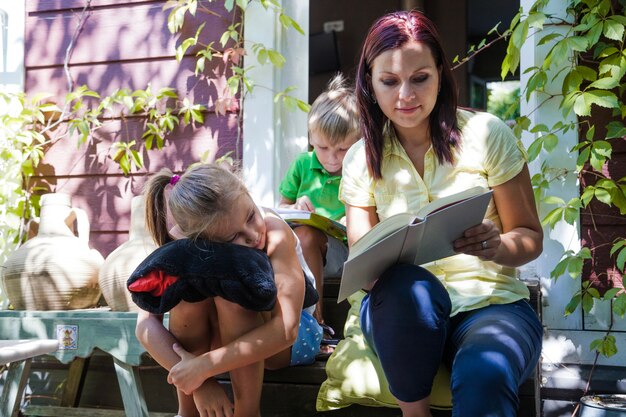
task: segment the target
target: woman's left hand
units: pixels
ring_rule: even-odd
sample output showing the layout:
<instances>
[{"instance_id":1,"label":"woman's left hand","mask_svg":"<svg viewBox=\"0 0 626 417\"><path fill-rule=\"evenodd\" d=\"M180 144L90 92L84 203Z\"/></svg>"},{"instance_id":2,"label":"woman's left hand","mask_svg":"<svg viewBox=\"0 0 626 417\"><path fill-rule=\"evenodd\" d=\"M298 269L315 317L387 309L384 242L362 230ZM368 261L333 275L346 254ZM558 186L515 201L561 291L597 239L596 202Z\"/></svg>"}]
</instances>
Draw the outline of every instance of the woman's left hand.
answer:
<instances>
[{"instance_id":1,"label":"woman's left hand","mask_svg":"<svg viewBox=\"0 0 626 417\"><path fill-rule=\"evenodd\" d=\"M168 383L175 385L178 389L182 391L187 395L191 395L196 389L202 385L206 378L202 377L199 372L197 361L195 361L196 356L186 351L180 344L177 343L173 345L173 349L181 359L178 363L171 368L167 378Z\"/></svg>"},{"instance_id":2,"label":"woman's left hand","mask_svg":"<svg viewBox=\"0 0 626 417\"><path fill-rule=\"evenodd\" d=\"M462 237L454 241L454 247L457 252L477 256L483 260L493 260L501 243L500 230L492 220L484 219L482 224L467 229Z\"/></svg>"}]
</instances>

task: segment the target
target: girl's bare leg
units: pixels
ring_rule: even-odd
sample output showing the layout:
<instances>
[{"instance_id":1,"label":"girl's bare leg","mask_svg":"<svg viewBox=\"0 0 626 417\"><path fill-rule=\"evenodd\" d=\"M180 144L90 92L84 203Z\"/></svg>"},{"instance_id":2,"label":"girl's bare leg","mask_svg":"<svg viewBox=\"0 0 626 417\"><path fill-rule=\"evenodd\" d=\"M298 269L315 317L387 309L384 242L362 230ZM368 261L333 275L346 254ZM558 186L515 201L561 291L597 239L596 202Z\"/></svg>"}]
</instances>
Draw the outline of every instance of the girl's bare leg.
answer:
<instances>
[{"instance_id":1,"label":"girl's bare leg","mask_svg":"<svg viewBox=\"0 0 626 417\"><path fill-rule=\"evenodd\" d=\"M204 301L196 303L188 303L183 301L170 311L169 326L169 330L186 350L197 355L209 351L213 344L213 348L220 343L219 334L216 325L217 315L214 301L210 298ZM182 391L177 390L179 406L178 414L184 417L199 417L200 414L194 401L193 396L184 394ZM227 401L226 393L213 390L213 392L218 394L219 398L211 399L206 400Z\"/></svg>"},{"instance_id":2,"label":"girl's bare leg","mask_svg":"<svg viewBox=\"0 0 626 417\"><path fill-rule=\"evenodd\" d=\"M319 323L324 323L323 314L323 296L324 274L324 259L326 255L328 239L324 233L317 229L307 226L297 226L294 230L300 241L304 257L315 279L316 287L319 296L319 300L316 306L315 312L312 314Z\"/></svg>"},{"instance_id":3,"label":"girl's bare leg","mask_svg":"<svg viewBox=\"0 0 626 417\"><path fill-rule=\"evenodd\" d=\"M234 417L260 417L260 402L263 379L263 361L229 371L233 390L235 406ZM222 344L225 345L262 324L263 320L260 313L245 309L237 304L215 297L215 302Z\"/></svg>"}]
</instances>

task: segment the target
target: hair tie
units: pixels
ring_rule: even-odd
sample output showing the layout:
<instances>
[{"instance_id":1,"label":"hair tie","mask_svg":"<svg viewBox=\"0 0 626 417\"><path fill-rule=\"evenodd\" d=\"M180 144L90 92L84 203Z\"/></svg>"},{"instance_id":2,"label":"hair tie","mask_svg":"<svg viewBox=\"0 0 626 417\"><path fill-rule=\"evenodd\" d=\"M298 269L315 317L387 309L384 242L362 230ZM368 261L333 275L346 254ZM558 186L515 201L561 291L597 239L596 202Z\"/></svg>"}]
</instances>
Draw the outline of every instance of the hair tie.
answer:
<instances>
[{"instance_id":1,"label":"hair tie","mask_svg":"<svg viewBox=\"0 0 626 417\"><path fill-rule=\"evenodd\" d=\"M180 179L180 176L178 175L173 175L170 180L170 185L174 186Z\"/></svg>"}]
</instances>

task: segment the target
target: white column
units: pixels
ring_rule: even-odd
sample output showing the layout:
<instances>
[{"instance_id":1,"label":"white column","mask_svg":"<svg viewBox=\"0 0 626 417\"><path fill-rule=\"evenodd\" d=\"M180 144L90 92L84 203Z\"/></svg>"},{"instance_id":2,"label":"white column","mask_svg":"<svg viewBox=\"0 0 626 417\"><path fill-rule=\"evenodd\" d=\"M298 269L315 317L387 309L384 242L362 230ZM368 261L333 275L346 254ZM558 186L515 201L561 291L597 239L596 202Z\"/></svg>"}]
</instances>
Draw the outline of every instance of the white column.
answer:
<instances>
[{"instance_id":1,"label":"white column","mask_svg":"<svg viewBox=\"0 0 626 417\"><path fill-rule=\"evenodd\" d=\"M24 90L24 44L25 22L25 0L19 0L15 1L5 1L0 4L0 91L7 92L20 92Z\"/></svg>"},{"instance_id":2,"label":"white column","mask_svg":"<svg viewBox=\"0 0 626 417\"><path fill-rule=\"evenodd\" d=\"M248 74L253 80L256 86L252 94L247 95L243 102L244 110L243 133L243 167L246 184L257 202L265 206L275 206L279 200L278 189L281 178L294 156L305 149L307 144L306 115L299 110L291 111L286 110L281 102L274 103L274 95L290 86L297 87L289 94L306 102L308 98L308 42L309 0L301 0L294 2L283 0L282 5L285 9L285 13L296 20L306 34L304 36L293 30L284 31L275 14L264 9L259 2L251 2L245 14L244 20L246 45L250 47L250 41L263 43L265 47L277 50L286 58L285 67L279 69L270 64L260 65L252 51L248 50L245 59L245 66L255 66Z\"/></svg>"},{"instance_id":3,"label":"white column","mask_svg":"<svg viewBox=\"0 0 626 417\"><path fill-rule=\"evenodd\" d=\"M296 21L304 32L304 36L291 29L288 33L283 32L281 42L282 52L286 59L285 67L277 72L279 89L282 90L288 87L297 87L291 91L290 95L308 103L309 75L309 0L286 1L282 3L286 13ZM278 191L278 186L291 162L297 154L307 150L308 144L307 113L298 109L290 110L281 105L280 112L280 120L282 129L275 166L278 181L275 183L276 203L280 198Z\"/></svg>"},{"instance_id":4,"label":"white column","mask_svg":"<svg viewBox=\"0 0 626 417\"><path fill-rule=\"evenodd\" d=\"M7 93L23 92L24 88L24 45L25 23L25 0L15 0L0 2L0 91ZM4 264L8 256L14 249L13 243L7 240L0 245L0 265ZM8 303L4 289L0 285L0 309L6 308ZM5 175L9 174L4 163L0 160L0 170ZM6 190L2 190L9 200L14 200L15 196ZM7 230L0 230L0 237L5 238ZM0 138L0 147L7 145L2 143L4 139ZM12 185L7 183L8 189L12 189ZM0 109L1 113L9 109ZM14 178L19 183L20 179ZM16 201L11 201L16 205Z\"/></svg>"},{"instance_id":5,"label":"white column","mask_svg":"<svg viewBox=\"0 0 626 417\"><path fill-rule=\"evenodd\" d=\"M583 315L581 307L571 316L564 317L565 308L574 293L580 289L581 277L571 278L568 273L560 277L556 282L550 278L550 273L559 261L563 253L568 250L578 252L581 248L580 223L570 225L561 220L553 230L544 229L544 251L539 258L522 269L522 276L530 277L535 276L541 279L544 303L543 308L543 322L548 331L544 341L544 363L592 363L595 355L589 349L589 345L592 340L602 337L603 333L586 331L583 327ZM579 185L575 172L577 154L568 152L578 141L578 132L574 129L566 133L559 133L559 149L549 153L544 152L530 165L531 175L540 171L542 165L547 166L555 180L551 182L546 194L559 197L566 201L579 196ZM564 74L557 71L569 65L569 61L564 60L561 67L552 69L548 75L549 82L545 89L547 94L555 93L558 97L544 102L547 96L543 93L533 94L528 102L522 97L521 114L530 118L532 126L542 123L551 128L558 120L567 123L577 121L574 113L564 116L559 108L561 87ZM530 74L524 74L529 67L541 66L552 44L537 45L540 39L550 33L565 33L567 28L559 25L557 20L544 24L544 29L539 35L531 36L522 48L520 63L520 81L522 92L527 84ZM545 12L552 15L557 19L572 19L565 14L568 0L551 0ZM601 365L623 365L626 357L626 345L622 340L618 354L609 359L601 358ZM534 140L535 136L526 131L522 139L527 146ZM554 206L540 205L540 215L542 219ZM521 0L521 5L524 10L529 10L534 0ZM541 111L534 110L542 102Z\"/></svg>"},{"instance_id":6,"label":"white column","mask_svg":"<svg viewBox=\"0 0 626 417\"><path fill-rule=\"evenodd\" d=\"M581 328L581 315L563 318L564 308L574 291L580 288L580 278L572 279L568 276L561 276L556 283L550 279L550 273L565 250L580 251L580 241L579 224L569 225L562 220L553 230L545 229L544 252L534 264L537 275L541 278L546 302L543 309L544 323L551 328ZM552 182L547 194L560 197L566 201L579 195L577 179L575 175L576 154L567 152L578 142L577 130L571 130L565 134L559 134L559 150L549 153L544 152L531 165L531 174L538 172L543 164L548 166L554 176L562 172L570 173ZM542 123L550 127L560 120L566 122L576 122L576 115L572 113L564 118L559 108L561 86L564 76L560 75L546 87L546 93L554 93L558 96L544 103L547 95L543 93L533 93L528 103L522 97L521 108L521 115L529 117L533 126ZM522 49L520 63L520 83L523 91L531 74L524 73L527 68L541 66L552 44L537 45L538 41L544 36L550 33L564 33L567 28L546 22L544 30L536 36L531 36ZM556 18L565 18L565 0L552 0L549 5ZM525 132L523 139L526 147L535 139L536 135ZM540 215L542 219L554 206L540 205ZM521 5L527 11L532 4L533 0L522 0ZM549 81L562 68L554 68L548 76ZM539 112L535 110L539 103L543 103ZM568 66L569 62L564 60L562 66Z\"/></svg>"}]
</instances>

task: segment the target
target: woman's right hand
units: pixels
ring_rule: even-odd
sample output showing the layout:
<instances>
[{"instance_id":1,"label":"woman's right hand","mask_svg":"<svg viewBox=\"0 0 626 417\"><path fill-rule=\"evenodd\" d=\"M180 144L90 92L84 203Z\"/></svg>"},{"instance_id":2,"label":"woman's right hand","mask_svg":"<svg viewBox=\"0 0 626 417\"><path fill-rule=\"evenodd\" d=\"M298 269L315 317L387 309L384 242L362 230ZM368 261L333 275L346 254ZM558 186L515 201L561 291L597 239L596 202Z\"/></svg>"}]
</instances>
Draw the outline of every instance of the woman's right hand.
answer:
<instances>
[{"instance_id":1,"label":"woman's right hand","mask_svg":"<svg viewBox=\"0 0 626 417\"><path fill-rule=\"evenodd\" d=\"M193 392L193 399L196 407L201 417L209 416L212 417L233 417L234 413L233 411L234 407L223 388L216 379L210 378L203 383L198 389Z\"/></svg>"}]
</instances>

